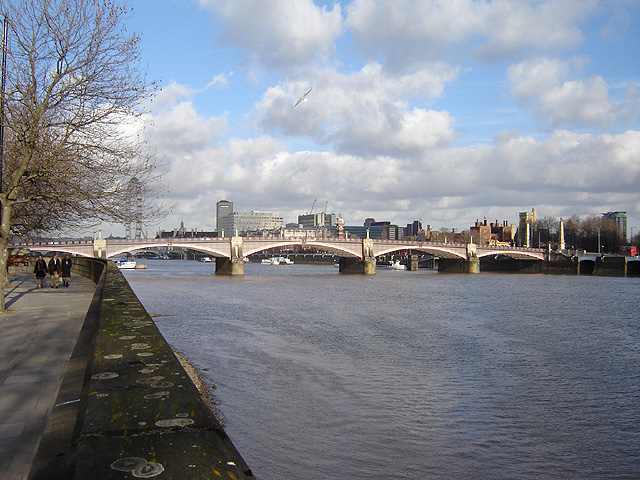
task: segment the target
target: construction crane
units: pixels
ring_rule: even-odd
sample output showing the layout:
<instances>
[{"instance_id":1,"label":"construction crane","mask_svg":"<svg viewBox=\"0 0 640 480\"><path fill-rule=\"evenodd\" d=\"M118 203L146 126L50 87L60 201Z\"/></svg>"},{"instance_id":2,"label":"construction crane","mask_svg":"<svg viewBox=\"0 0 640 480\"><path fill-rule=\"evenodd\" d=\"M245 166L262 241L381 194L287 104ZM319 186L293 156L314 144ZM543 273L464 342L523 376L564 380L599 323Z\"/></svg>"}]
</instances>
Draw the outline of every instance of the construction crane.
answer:
<instances>
[{"instance_id":1,"label":"construction crane","mask_svg":"<svg viewBox=\"0 0 640 480\"><path fill-rule=\"evenodd\" d=\"M309 213L309 215L311 215L315 206L317 199L314 199L314 201L312 205L311 209Z\"/></svg>"}]
</instances>

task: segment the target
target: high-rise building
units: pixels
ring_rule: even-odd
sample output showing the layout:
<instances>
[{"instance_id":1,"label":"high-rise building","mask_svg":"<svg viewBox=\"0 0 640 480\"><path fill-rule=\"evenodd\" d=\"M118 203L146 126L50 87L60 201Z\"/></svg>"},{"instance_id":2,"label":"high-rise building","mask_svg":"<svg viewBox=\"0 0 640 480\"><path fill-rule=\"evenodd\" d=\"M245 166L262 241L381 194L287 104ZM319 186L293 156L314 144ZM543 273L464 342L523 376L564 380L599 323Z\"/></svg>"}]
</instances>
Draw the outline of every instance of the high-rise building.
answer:
<instances>
[{"instance_id":1,"label":"high-rise building","mask_svg":"<svg viewBox=\"0 0 640 480\"><path fill-rule=\"evenodd\" d=\"M283 225L283 216L276 216L271 213L261 212L251 212L234 212L221 218L218 228L225 232L226 237L244 233L251 232L270 231L280 229Z\"/></svg>"},{"instance_id":2,"label":"high-rise building","mask_svg":"<svg viewBox=\"0 0 640 480\"><path fill-rule=\"evenodd\" d=\"M627 241L627 219L626 212L608 212L602 214L602 218L606 218L611 219L614 223L623 241Z\"/></svg>"},{"instance_id":3,"label":"high-rise building","mask_svg":"<svg viewBox=\"0 0 640 480\"><path fill-rule=\"evenodd\" d=\"M382 234L381 239L388 240L402 240L405 235L405 228L391 223L390 221L377 221L373 218L370 217L365 219L364 226L367 227L382 227Z\"/></svg>"},{"instance_id":4,"label":"high-rise building","mask_svg":"<svg viewBox=\"0 0 640 480\"><path fill-rule=\"evenodd\" d=\"M422 225L421 221L417 220L416 220L411 223L412 224L407 224L407 226L405 230L405 236L417 236L422 229Z\"/></svg>"},{"instance_id":5,"label":"high-rise building","mask_svg":"<svg viewBox=\"0 0 640 480\"><path fill-rule=\"evenodd\" d=\"M222 219L227 216L233 214L233 202L225 200L219 200L216 205L216 231L221 235L222 227ZM233 234L230 231L229 234Z\"/></svg>"},{"instance_id":6,"label":"high-rise building","mask_svg":"<svg viewBox=\"0 0 640 480\"><path fill-rule=\"evenodd\" d=\"M329 214L324 212L319 212L321 213L300 215L298 217L298 224L302 225L303 227L308 229L335 226L336 224L336 215L333 213Z\"/></svg>"}]
</instances>

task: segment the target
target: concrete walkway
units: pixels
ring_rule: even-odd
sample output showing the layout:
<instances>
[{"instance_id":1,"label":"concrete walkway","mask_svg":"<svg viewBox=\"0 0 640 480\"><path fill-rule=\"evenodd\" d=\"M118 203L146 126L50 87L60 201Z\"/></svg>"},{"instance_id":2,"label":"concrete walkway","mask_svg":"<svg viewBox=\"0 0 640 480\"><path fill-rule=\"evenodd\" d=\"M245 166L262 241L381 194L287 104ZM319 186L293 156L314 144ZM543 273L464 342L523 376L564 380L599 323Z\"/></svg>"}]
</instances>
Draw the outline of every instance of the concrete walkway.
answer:
<instances>
[{"instance_id":1,"label":"concrete walkway","mask_svg":"<svg viewBox=\"0 0 640 480\"><path fill-rule=\"evenodd\" d=\"M26 480L47 422L55 403L63 376L73 350L96 288L94 283L78 275L72 276L69 288L51 289L48 275L43 288L38 290L36 280L32 273L10 274L10 281L14 288L5 290L6 307L17 312L0 316L0 480Z\"/></svg>"}]
</instances>

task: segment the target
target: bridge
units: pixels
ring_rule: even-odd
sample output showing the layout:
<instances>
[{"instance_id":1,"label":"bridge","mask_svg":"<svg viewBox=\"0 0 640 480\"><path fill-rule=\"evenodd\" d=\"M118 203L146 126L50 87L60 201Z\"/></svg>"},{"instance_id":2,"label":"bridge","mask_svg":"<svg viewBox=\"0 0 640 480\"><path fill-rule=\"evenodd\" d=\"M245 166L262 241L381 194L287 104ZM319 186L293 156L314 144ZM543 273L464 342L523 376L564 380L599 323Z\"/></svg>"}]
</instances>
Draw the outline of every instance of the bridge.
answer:
<instances>
[{"instance_id":1,"label":"bridge","mask_svg":"<svg viewBox=\"0 0 640 480\"><path fill-rule=\"evenodd\" d=\"M244 275L244 257L280 247L313 247L336 253L340 258L340 272L375 274L376 258L396 252L421 252L438 257L439 271L456 271L470 273L479 273L480 257L508 257L515 260L544 261L549 259L548 251L542 249L517 247L417 241L376 240L369 238L356 238L344 239L333 237L310 237L298 238L271 236L261 237L235 237L149 239L110 239L98 238L91 241L72 241L17 243L9 245L10 248L19 248L42 252L53 251L88 257L112 258L127 253L149 249L181 248L200 252L208 256L216 257L216 274ZM417 255L413 254L409 259L408 270L416 270L418 261Z\"/></svg>"}]
</instances>

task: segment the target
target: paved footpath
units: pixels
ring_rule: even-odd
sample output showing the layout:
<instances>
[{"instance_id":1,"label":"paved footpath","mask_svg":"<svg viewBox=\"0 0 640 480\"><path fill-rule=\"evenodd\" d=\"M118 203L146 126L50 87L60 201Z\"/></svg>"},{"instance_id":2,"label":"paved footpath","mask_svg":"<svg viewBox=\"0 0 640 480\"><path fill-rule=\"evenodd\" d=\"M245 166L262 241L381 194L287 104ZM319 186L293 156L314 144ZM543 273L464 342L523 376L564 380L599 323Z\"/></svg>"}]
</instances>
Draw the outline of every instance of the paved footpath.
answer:
<instances>
[{"instance_id":1,"label":"paved footpath","mask_svg":"<svg viewBox=\"0 0 640 480\"><path fill-rule=\"evenodd\" d=\"M22 273L9 276L13 289L5 289L5 300L7 308L17 312L0 316L0 480L26 480L59 390L62 378L77 340L96 287L90 280L77 276L72 276L69 288L52 289L47 275L43 289L38 289L34 274Z\"/></svg>"}]
</instances>

